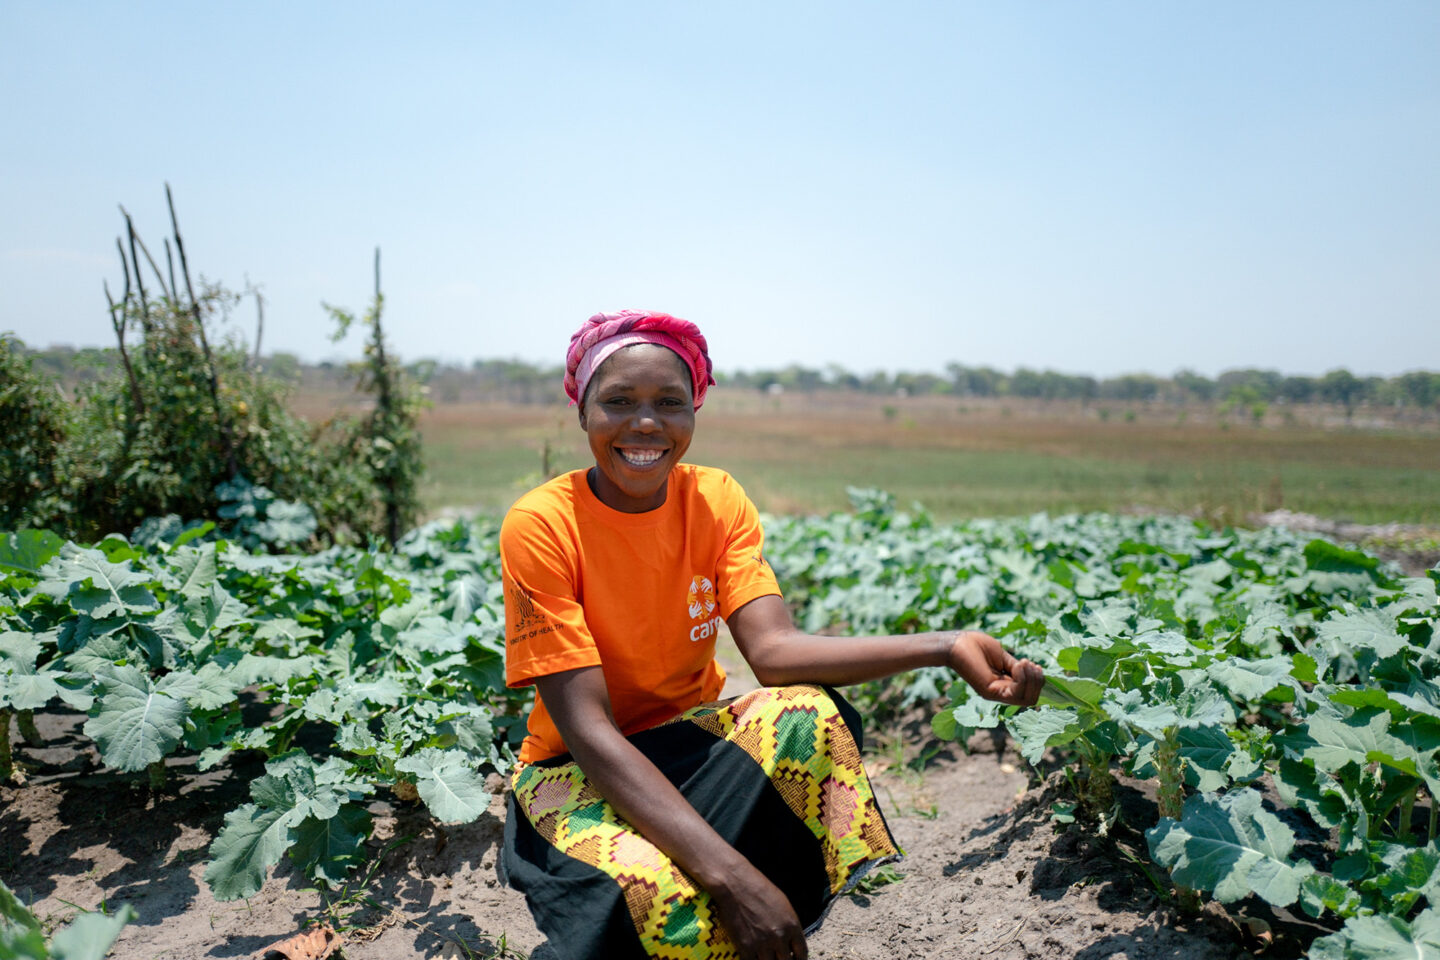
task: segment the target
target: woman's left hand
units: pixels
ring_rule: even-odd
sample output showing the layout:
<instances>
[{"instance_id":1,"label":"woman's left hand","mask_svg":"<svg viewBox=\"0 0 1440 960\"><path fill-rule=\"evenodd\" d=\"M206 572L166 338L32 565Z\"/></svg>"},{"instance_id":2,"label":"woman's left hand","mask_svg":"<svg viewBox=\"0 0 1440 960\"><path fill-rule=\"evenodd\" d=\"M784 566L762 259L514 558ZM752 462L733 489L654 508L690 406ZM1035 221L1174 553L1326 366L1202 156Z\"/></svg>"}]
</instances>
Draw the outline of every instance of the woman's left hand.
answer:
<instances>
[{"instance_id":1,"label":"woman's left hand","mask_svg":"<svg viewBox=\"0 0 1440 960\"><path fill-rule=\"evenodd\" d=\"M1018 659L1004 649L996 639L980 631L961 631L955 638L950 649L949 664L978 694L986 699L1022 706L1030 706L1037 702L1044 680L1042 667L1027 659Z\"/></svg>"}]
</instances>

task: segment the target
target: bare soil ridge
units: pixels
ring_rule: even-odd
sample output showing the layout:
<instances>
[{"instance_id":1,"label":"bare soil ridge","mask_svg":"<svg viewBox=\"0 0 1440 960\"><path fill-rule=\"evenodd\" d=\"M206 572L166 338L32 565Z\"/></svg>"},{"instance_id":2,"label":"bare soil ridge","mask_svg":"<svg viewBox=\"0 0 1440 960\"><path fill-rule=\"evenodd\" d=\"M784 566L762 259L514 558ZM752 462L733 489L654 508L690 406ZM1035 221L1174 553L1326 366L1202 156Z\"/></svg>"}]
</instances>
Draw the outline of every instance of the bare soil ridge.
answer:
<instances>
[{"instance_id":1,"label":"bare soil ridge","mask_svg":"<svg viewBox=\"0 0 1440 960\"><path fill-rule=\"evenodd\" d=\"M217 903L203 880L205 849L259 767L250 763L199 775L187 761L174 763L171 791L152 795L136 780L103 773L73 711L50 711L39 717L47 748L16 747L17 759L30 768L30 783L0 785L0 844L4 879L42 918L59 923L82 909L114 909L127 902L141 915L118 940L112 956L125 960L260 957L264 949L311 923L327 920L344 928L346 960L558 955L536 929L520 895L499 885L494 868L503 833L503 796L475 823L452 828L436 824L419 809L392 800L376 801L375 869L368 883L323 898L283 863L258 896L246 902ZM1237 927L1208 918L1179 922L1141 871L1127 865L1122 843L1093 842L1050 821L1056 784L1031 786L1028 773L1003 738L978 735L968 756L951 744L918 773L891 752L871 759L873 781L893 829L908 855L896 868L904 878L842 898L811 942L812 958L1056 958L1229 958L1246 951Z\"/></svg>"}]
</instances>

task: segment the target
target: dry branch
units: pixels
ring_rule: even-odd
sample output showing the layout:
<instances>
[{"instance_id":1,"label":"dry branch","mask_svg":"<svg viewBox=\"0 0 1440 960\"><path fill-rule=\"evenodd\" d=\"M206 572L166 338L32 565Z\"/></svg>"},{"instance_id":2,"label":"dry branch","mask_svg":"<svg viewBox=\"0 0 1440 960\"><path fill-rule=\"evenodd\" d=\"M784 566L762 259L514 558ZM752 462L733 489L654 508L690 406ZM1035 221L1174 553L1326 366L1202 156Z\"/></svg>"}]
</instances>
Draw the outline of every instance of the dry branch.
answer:
<instances>
[{"instance_id":1,"label":"dry branch","mask_svg":"<svg viewBox=\"0 0 1440 960\"><path fill-rule=\"evenodd\" d=\"M173 284L173 267L172 271L171 284L167 287L165 279L138 233L131 228L131 238L145 257L155 275L160 287L166 298L174 302L175 298ZM122 205L118 205L129 226L132 222L131 217ZM138 273L138 262L136 268Z\"/></svg>"},{"instance_id":2,"label":"dry branch","mask_svg":"<svg viewBox=\"0 0 1440 960\"><path fill-rule=\"evenodd\" d=\"M218 394L218 373L205 330L198 301L195 296L187 259L174 208L170 185L166 183L165 189L175 243L179 256L192 318L195 324L207 366L209 389L217 425L220 432L223 450L226 459L228 475L232 479L239 473L230 424L223 411Z\"/></svg>"},{"instance_id":3,"label":"dry branch","mask_svg":"<svg viewBox=\"0 0 1440 960\"><path fill-rule=\"evenodd\" d=\"M148 301L136 252L137 238L131 219L127 213L125 217L130 249L130 260L134 267L134 278L139 297L142 324L148 340L150 333L150 326L148 310Z\"/></svg>"},{"instance_id":4,"label":"dry branch","mask_svg":"<svg viewBox=\"0 0 1440 960\"><path fill-rule=\"evenodd\" d=\"M128 377L132 399L138 417L144 414L144 404L137 377L132 366L125 343L125 333L126 321L124 304L117 305L108 288L108 282L101 280L109 307L113 327L117 336L119 351Z\"/></svg>"}]
</instances>

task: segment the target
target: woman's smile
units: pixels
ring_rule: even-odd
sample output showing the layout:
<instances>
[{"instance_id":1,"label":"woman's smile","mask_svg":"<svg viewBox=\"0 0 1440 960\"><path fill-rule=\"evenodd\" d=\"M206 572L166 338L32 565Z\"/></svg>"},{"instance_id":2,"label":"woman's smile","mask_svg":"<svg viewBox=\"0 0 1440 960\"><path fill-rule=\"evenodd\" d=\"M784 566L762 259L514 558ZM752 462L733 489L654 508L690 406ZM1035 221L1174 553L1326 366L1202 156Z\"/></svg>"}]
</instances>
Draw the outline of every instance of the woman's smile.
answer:
<instances>
[{"instance_id":1,"label":"woman's smile","mask_svg":"<svg viewBox=\"0 0 1440 960\"><path fill-rule=\"evenodd\" d=\"M633 467L640 469L652 467L658 463L667 452L663 449L635 448L616 447L616 449L626 461Z\"/></svg>"}]
</instances>

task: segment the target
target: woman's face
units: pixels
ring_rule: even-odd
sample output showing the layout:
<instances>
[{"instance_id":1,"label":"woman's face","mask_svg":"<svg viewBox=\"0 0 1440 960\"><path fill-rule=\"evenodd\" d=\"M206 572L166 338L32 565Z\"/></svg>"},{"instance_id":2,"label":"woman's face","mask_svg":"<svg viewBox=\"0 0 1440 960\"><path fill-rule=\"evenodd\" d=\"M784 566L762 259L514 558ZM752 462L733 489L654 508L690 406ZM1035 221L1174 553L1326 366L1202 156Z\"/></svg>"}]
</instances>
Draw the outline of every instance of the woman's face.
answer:
<instances>
[{"instance_id":1,"label":"woman's face","mask_svg":"<svg viewBox=\"0 0 1440 960\"><path fill-rule=\"evenodd\" d=\"M673 351L655 344L641 344L621 349L604 361L591 379L580 412L580 427L586 431L597 468L592 474L594 492L602 502L618 511L636 513L655 509L664 504L668 475L687 450L693 434L695 418L689 369Z\"/></svg>"}]
</instances>

